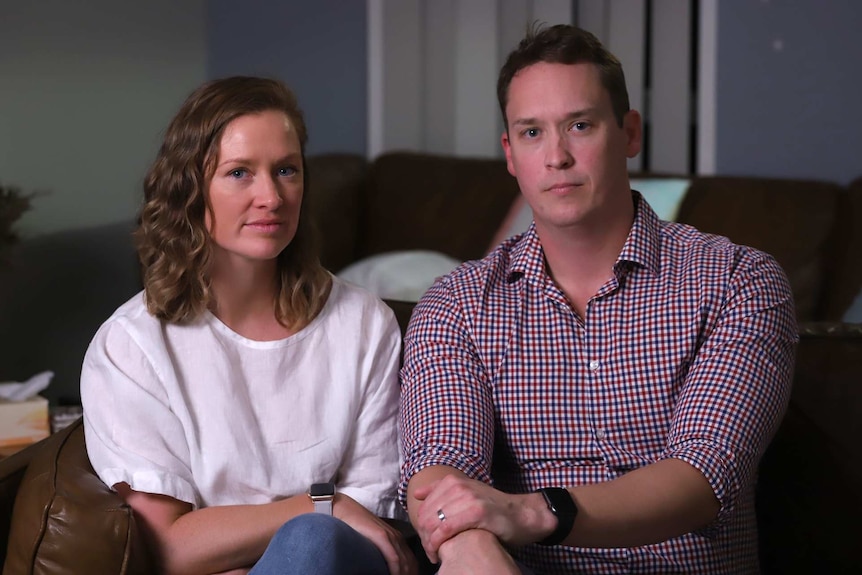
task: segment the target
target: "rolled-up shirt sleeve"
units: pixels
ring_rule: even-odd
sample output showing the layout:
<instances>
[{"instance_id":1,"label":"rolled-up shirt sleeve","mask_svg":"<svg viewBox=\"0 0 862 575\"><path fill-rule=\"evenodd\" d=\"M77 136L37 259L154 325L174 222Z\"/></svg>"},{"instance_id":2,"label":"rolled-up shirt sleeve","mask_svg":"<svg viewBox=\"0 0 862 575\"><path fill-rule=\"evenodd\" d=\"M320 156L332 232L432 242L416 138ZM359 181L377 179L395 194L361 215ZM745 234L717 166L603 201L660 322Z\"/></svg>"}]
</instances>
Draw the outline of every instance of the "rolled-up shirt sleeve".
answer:
<instances>
[{"instance_id":1,"label":"rolled-up shirt sleeve","mask_svg":"<svg viewBox=\"0 0 862 575\"><path fill-rule=\"evenodd\" d=\"M740 250L741 260L732 278L725 302L717 322L702 344L683 385L675 408L666 449L660 458L675 458L685 461L702 472L710 484L721 506L715 524L720 525L733 510L743 487L751 484L759 460L778 427L789 400L796 346L798 339L792 295L786 276L774 259L760 252Z\"/></svg>"},{"instance_id":2,"label":"rolled-up shirt sleeve","mask_svg":"<svg viewBox=\"0 0 862 575\"><path fill-rule=\"evenodd\" d=\"M406 489L411 477L420 470L435 465L445 465L456 468L470 477L490 484L494 434L494 405L486 374L469 335L469 328L445 282L441 280L431 288L416 306L405 339L405 359L401 373L402 387L400 426L402 438L403 460L399 493L402 504L406 506Z\"/></svg>"}]
</instances>

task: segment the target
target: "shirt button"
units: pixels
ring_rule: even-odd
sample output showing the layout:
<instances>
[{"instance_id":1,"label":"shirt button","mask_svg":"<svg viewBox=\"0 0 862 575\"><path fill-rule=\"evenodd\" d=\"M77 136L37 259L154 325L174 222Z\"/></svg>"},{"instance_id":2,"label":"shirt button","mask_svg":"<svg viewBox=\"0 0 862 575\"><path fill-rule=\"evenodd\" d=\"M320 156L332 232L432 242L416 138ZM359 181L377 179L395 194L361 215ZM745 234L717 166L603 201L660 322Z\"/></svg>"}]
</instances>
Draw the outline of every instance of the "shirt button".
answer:
<instances>
[{"instance_id":1,"label":"shirt button","mask_svg":"<svg viewBox=\"0 0 862 575\"><path fill-rule=\"evenodd\" d=\"M605 431L602 429L597 429L596 434L596 438L600 440L604 439L606 435Z\"/></svg>"},{"instance_id":2,"label":"shirt button","mask_svg":"<svg viewBox=\"0 0 862 575\"><path fill-rule=\"evenodd\" d=\"M596 371L599 369L600 363L598 360L593 360L589 362L589 367L592 371Z\"/></svg>"}]
</instances>

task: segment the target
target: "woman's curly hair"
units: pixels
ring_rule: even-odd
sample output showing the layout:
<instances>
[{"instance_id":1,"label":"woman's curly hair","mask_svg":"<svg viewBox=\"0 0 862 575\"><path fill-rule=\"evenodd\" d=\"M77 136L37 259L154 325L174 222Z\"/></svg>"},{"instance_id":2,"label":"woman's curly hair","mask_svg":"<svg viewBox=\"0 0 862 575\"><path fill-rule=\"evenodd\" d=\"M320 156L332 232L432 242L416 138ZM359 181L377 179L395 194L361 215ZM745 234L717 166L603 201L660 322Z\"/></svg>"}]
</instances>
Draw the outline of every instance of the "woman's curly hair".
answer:
<instances>
[{"instance_id":1,"label":"woman's curly hair","mask_svg":"<svg viewBox=\"0 0 862 575\"><path fill-rule=\"evenodd\" d=\"M270 79L250 77L232 77L209 82L196 89L187 99L169 125L159 152L144 181L144 201L135 238L142 269L147 308L152 315L169 322L184 323L194 320L214 303L210 277L213 243L205 223L205 216L210 207L206 190L215 168L222 134L228 123L242 115L273 110L283 111L296 127L303 159L303 184L307 181L304 155L307 133L303 116L293 93L280 82ZM303 201L296 235L278 257L276 319L285 326L297 329L311 321L325 303L330 288L331 276L320 264L311 234L311 227L306 221Z\"/></svg>"}]
</instances>

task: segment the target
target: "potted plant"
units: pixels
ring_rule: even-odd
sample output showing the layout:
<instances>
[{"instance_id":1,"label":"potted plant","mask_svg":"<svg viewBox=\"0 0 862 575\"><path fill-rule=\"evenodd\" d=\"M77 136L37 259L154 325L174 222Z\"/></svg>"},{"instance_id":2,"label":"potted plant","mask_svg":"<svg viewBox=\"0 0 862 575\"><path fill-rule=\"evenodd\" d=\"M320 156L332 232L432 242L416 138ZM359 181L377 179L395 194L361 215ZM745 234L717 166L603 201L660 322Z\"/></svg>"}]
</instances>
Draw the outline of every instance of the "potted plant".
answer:
<instances>
[{"instance_id":1,"label":"potted plant","mask_svg":"<svg viewBox=\"0 0 862 575\"><path fill-rule=\"evenodd\" d=\"M30 208L30 196L22 194L19 189L0 184L0 260L5 259L8 248L18 240L17 236L12 229L13 224L19 219L22 214Z\"/></svg>"}]
</instances>

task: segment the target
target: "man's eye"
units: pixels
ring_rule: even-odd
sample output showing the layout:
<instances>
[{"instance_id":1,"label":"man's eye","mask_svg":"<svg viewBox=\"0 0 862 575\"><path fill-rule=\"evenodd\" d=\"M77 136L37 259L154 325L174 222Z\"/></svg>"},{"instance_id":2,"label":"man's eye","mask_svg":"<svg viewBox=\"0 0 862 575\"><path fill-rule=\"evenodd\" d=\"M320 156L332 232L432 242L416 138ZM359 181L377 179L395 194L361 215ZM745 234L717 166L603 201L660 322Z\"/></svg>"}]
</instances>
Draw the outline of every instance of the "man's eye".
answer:
<instances>
[{"instance_id":1,"label":"man's eye","mask_svg":"<svg viewBox=\"0 0 862 575\"><path fill-rule=\"evenodd\" d=\"M538 136L540 132L539 133L539 129L535 128L528 128L522 133L528 138L534 138Z\"/></svg>"},{"instance_id":2,"label":"man's eye","mask_svg":"<svg viewBox=\"0 0 862 575\"><path fill-rule=\"evenodd\" d=\"M572 129L575 131L582 131L586 130L589 126L589 122L576 122L572 125Z\"/></svg>"}]
</instances>

